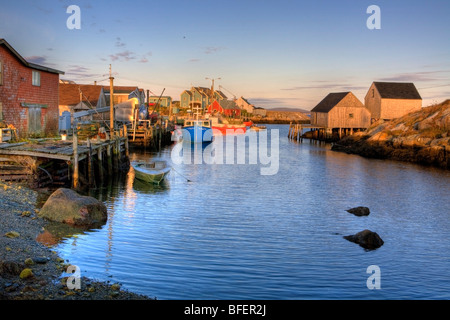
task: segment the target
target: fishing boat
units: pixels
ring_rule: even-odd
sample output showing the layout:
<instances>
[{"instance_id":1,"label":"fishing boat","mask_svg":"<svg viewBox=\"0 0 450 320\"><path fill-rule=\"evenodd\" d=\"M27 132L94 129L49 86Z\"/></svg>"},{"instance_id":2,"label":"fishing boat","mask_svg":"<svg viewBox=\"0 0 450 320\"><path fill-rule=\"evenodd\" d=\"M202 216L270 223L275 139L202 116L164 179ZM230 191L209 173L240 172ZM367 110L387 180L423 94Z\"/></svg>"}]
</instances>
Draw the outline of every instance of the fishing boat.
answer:
<instances>
[{"instance_id":1,"label":"fishing boat","mask_svg":"<svg viewBox=\"0 0 450 320\"><path fill-rule=\"evenodd\" d=\"M144 182L156 184L160 184L164 179L170 171L170 167L168 165L166 161L160 160L154 160L156 161L144 162L135 162L131 163L132 166L135 172L135 178L139 180Z\"/></svg>"},{"instance_id":2,"label":"fishing boat","mask_svg":"<svg viewBox=\"0 0 450 320\"><path fill-rule=\"evenodd\" d=\"M212 129L218 131L216 132L220 132L221 135L234 134L243 134L246 132L247 128L243 123L236 120L231 123L229 123L229 121L221 119L221 118L212 116L214 117L211 117L212 123Z\"/></svg>"},{"instance_id":3,"label":"fishing boat","mask_svg":"<svg viewBox=\"0 0 450 320\"><path fill-rule=\"evenodd\" d=\"M216 124L211 127L215 130L218 130L222 135L233 134L243 134L246 132L247 128L245 125L240 125L220 124Z\"/></svg>"},{"instance_id":4,"label":"fishing boat","mask_svg":"<svg viewBox=\"0 0 450 320\"><path fill-rule=\"evenodd\" d=\"M266 126L259 126L255 124L256 125L252 125L250 128L251 130L256 131L266 130Z\"/></svg>"},{"instance_id":5,"label":"fishing boat","mask_svg":"<svg viewBox=\"0 0 450 320\"><path fill-rule=\"evenodd\" d=\"M185 123L183 127L183 132L182 136L184 141L189 141L193 143L209 143L213 141L213 132L210 119L196 119L194 120L185 120Z\"/></svg>"},{"instance_id":6,"label":"fishing boat","mask_svg":"<svg viewBox=\"0 0 450 320\"><path fill-rule=\"evenodd\" d=\"M211 121L210 119L202 118L199 117L200 113L199 111L202 108L198 107L192 109L196 111L195 118L191 119L186 119L184 123L183 130L183 141L189 141L192 143L211 143L213 140L213 133Z\"/></svg>"}]
</instances>

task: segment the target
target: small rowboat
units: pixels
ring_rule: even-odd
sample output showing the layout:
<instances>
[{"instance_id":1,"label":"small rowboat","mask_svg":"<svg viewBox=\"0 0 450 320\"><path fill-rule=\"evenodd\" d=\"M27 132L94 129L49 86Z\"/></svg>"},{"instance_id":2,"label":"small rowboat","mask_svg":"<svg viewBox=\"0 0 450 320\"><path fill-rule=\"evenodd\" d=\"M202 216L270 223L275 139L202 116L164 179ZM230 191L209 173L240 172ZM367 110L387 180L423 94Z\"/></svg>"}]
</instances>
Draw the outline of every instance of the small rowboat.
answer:
<instances>
[{"instance_id":1,"label":"small rowboat","mask_svg":"<svg viewBox=\"0 0 450 320\"><path fill-rule=\"evenodd\" d=\"M254 131L257 131L266 130L266 126L262 126L254 125L249 128Z\"/></svg>"},{"instance_id":2,"label":"small rowboat","mask_svg":"<svg viewBox=\"0 0 450 320\"><path fill-rule=\"evenodd\" d=\"M159 161L143 162L135 162L131 164L135 172L135 178L139 180L144 182L156 184L160 184L164 179L170 171L170 167L168 166L166 161L158 160Z\"/></svg>"}]
</instances>

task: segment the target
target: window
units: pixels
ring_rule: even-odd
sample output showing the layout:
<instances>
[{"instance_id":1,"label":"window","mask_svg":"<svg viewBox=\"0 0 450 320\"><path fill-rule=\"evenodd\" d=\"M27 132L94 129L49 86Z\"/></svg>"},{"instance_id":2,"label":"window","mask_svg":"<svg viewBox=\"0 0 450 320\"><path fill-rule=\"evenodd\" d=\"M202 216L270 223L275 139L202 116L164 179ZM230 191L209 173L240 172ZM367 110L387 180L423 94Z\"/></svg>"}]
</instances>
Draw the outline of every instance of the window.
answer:
<instances>
[{"instance_id":1,"label":"window","mask_svg":"<svg viewBox=\"0 0 450 320\"><path fill-rule=\"evenodd\" d=\"M35 86L40 86L40 72L38 71L32 71L32 85Z\"/></svg>"},{"instance_id":2,"label":"window","mask_svg":"<svg viewBox=\"0 0 450 320\"><path fill-rule=\"evenodd\" d=\"M3 83L3 72L2 63L0 60L0 85L4 84Z\"/></svg>"},{"instance_id":3,"label":"window","mask_svg":"<svg viewBox=\"0 0 450 320\"><path fill-rule=\"evenodd\" d=\"M374 99L374 89L372 89L372 96Z\"/></svg>"},{"instance_id":4,"label":"window","mask_svg":"<svg viewBox=\"0 0 450 320\"><path fill-rule=\"evenodd\" d=\"M2 102L0 102L0 121L3 121L3 109Z\"/></svg>"},{"instance_id":5,"label":"window","mask_svg":"<svg viewBox=\"0 0 450 320\"><path fill-rule=\"evenodd\" d=\"M350 119L354 118L354 114L353 113L349 113L349 117Z\"/></svg>"}]
</instances>

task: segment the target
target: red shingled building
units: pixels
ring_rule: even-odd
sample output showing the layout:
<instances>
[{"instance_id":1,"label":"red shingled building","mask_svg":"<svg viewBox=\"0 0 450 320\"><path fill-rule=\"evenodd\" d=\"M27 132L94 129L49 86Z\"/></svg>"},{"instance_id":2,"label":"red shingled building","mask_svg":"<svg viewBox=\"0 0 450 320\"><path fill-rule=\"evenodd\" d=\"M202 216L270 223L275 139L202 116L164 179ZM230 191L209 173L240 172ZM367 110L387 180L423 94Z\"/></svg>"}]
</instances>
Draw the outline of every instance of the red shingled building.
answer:
<instances>
[{"instance_id":1,"label":"red shingled building","mask_svg":"<svg viewBox=\"0 0 450 320\"><path fill-rule=\"evenodd\" d=\"M58 107L59 103L59 75L64 73L60 71L28 62L4 39L0 39L0 121L8 125L12 125L16 128L18 136L21 137L46 134L47 135L57 133L59 121Z\"/></svg>"}]
</instances>

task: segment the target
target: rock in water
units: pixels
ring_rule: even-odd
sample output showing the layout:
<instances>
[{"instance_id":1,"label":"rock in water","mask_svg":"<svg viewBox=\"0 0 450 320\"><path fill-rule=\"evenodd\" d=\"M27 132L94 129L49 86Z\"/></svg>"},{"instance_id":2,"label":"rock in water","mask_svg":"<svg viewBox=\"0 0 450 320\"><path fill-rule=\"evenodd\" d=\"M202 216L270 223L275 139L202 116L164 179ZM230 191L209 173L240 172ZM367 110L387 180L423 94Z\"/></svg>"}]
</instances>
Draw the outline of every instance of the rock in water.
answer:
<instances>
[{"instance_id":1,"label":"rock in water","mask_svg":"<svg viewBox=\"0 0 450 320\"><path fill-rule=\"evenodd\" d=\"M353 214L357 216L368 216L370 213L370 211L368 207L364 207L360 206L358 207L353 208L346 210L346 211Z\"/></svg>"},{"instance_id":2,"label":"rock in water","mask_svg":"<svg viewBox=\"0 0 450 320\"><path fill-rule=\"evenodd\" d=\"M88 227L95 227L104 224L107 219L107 208L102 202L92 197L79 195L78 193L73 190L65 188L60 188L53 193L48 199L42 208L39 213L39 217L52 221L65 223L73 226Z\"/></svg>"},{"instance_id":3,"label":"rock in water","mask_svg":"<svg viewBox=\"0 0 450 320\"><path fill-rule=\"evenodd\" d=\"M372 250L376 249L380 247L384 244L384 242L377 233L371 231L366 229L354 235L344 236L344 238L350 241L358 244L362 247L366 249Z\"/></svg>"}]
</instances>

